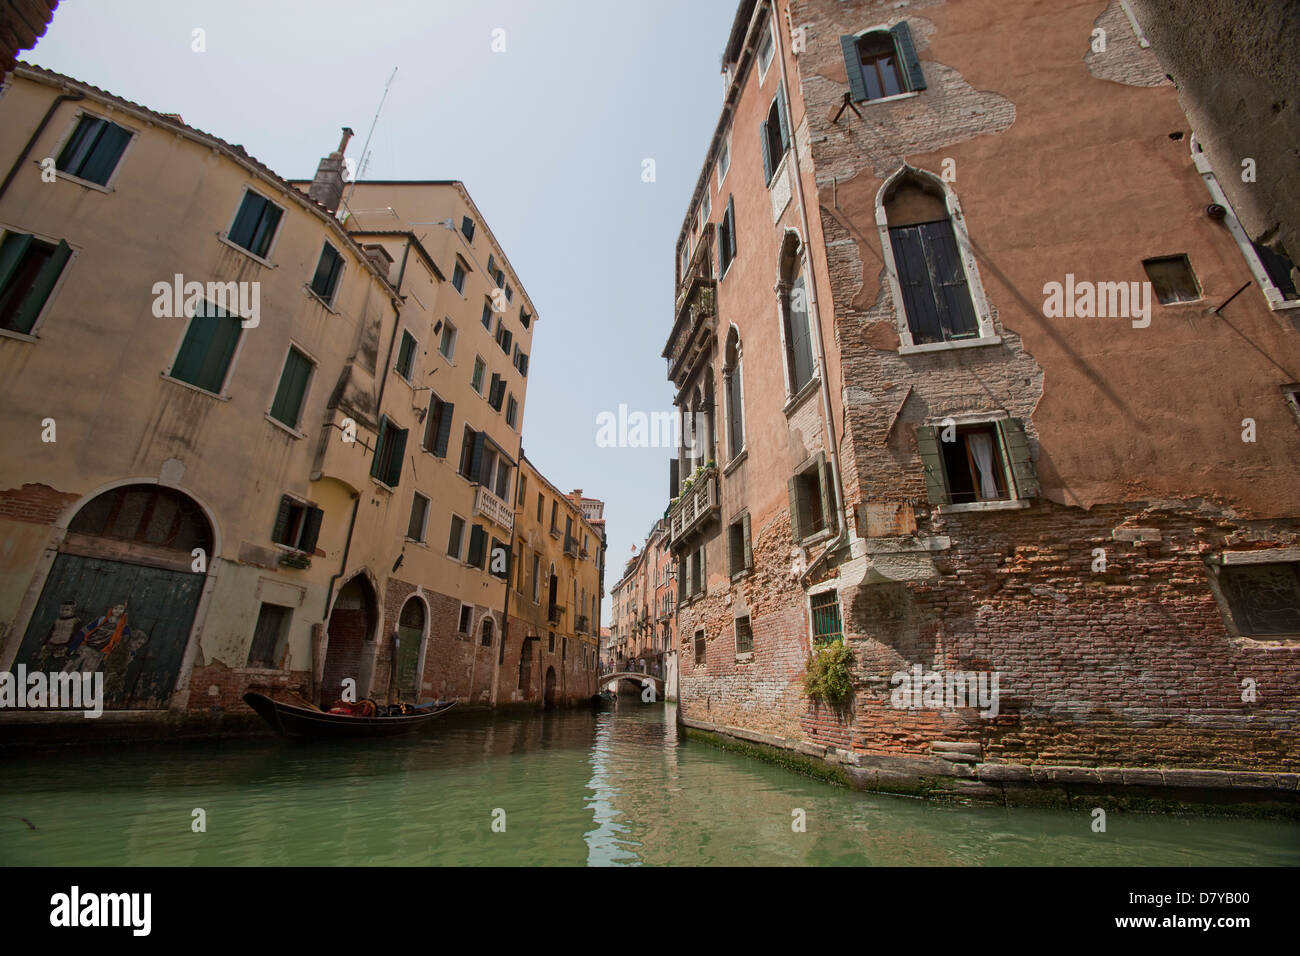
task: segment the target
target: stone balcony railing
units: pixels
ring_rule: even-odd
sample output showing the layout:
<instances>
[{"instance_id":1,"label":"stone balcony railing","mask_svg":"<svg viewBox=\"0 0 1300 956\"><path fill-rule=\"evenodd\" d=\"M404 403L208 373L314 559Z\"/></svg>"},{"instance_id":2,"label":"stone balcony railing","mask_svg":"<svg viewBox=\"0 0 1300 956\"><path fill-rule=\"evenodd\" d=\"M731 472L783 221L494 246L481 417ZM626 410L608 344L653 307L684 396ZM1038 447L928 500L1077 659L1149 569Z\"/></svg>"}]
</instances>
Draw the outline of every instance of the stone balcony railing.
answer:
<instances>
[{"instance_id":1,"label":"stone balcony railing","mask_svg":"<svg viewBox=\"0 0 1300 956\"><path fill-rule=\"evenodd\" d=\"M719 510L717 471L715 467L695 472L691 479L690 487L685 489L669 510L670 541L675 543L681 538L689 534Z\"/></svg>"},{"instance_id":2,"label":"stone balcony railing","mask_svg":"<svg viewBox=\"0 0 1300 956\"><path fill-rule=\"evenodd\" d=\"M485 486L478 486L476 493L473 513L485 516L490 520L508 531L512 530L514 517L512 508L504 501L491 492Z\"/></svg>"}]
</instances>

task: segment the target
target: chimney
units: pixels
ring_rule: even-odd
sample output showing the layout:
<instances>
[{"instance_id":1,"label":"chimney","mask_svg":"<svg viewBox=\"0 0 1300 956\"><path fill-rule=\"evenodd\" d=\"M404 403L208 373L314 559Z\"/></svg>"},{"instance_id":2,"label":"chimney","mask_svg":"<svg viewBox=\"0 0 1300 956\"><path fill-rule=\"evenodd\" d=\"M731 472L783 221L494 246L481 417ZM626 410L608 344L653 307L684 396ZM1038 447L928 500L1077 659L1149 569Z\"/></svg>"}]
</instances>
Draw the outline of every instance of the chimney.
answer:
<instances>
[{"instance_id":1,"label":"chimney","mask_svg":"<svg viewBox=\"0 0 1300 956\"><path fill-rule=\"evenodd\" d=\"M391 267L395 260L382 245L375 243L362 246L363 251L374 267L386 277L390 275Z\"/></svg>"},{"instance_id":2,"label":"chimney","mask_svg":"<svg viewBox=\"0 0 1300 956\"><path fill-rule=\"evenodd\" d=\"M308 191L309 197L326 208L332 213L337 210L343 195L344 183L343 173L344 169L344 156L349 140L354 134L350 128L344 126L338 149L321 160L312 183Z\"/></svg>"}]
</instances>

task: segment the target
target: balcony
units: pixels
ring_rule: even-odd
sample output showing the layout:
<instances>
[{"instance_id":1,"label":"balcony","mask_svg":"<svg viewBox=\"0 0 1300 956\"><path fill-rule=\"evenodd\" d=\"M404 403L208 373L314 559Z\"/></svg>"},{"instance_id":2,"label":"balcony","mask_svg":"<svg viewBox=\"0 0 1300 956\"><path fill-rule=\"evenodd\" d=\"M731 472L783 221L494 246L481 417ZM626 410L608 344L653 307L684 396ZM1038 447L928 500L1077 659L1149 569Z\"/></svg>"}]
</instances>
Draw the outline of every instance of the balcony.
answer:
<instances>
[{"instance_id":1,"label":"balcony","mask_svg":"<svg viewBox=\"0 0 1300 956\"><path fill-rule=\"evenodd\" d=\"M491 521L508 531L512 531L514 517L513 510L507 503L492 493L484 486L477 487L474 505L474 514L485 516Z\"/></svg>"},{"instance_id":2,"label":"balcony","mask_svg":"<svg viewBox=\"0 0 1300 956\"><path fill-rule=\"evenodd\" d=\"M554 604L550 604L548 608L548 623L555 625L559 624L562 616L565 612L566 608L562 605Z\"/></svg>"},{"instance_id":3,"label":"balcony","mask_svg":"<svg viewBox=\"0 0 1300 956\"><path fill-rule=\"evenodd\" d=\"M566 535L564 543L564 554L570 557L578 557L578 543L575 537Z\"/></svg>"},{"instance_id":4,"label":"balcony","mask_svg":"<svg viewBox=\"0 0 1300 956\"><path fill-rule=\"evenodd\" d=\"M581 615L576 618L575 630L576 632L585 634L589 632L589 618L585 615Z\"/></svg>"},{"instance_id":5,"label":"balcony","mask_svg":"<svg viewBox=\"0 0 1300 956\"><path fill-rule=\"evenodd\" d=\"M719 511L719 503L717 485L717 471L715 467L695 472L683 485L683 490L675 503L670 505L669 514L670 541L674 544L700 527L712 516Z\"/></svg>"}]
</instances>

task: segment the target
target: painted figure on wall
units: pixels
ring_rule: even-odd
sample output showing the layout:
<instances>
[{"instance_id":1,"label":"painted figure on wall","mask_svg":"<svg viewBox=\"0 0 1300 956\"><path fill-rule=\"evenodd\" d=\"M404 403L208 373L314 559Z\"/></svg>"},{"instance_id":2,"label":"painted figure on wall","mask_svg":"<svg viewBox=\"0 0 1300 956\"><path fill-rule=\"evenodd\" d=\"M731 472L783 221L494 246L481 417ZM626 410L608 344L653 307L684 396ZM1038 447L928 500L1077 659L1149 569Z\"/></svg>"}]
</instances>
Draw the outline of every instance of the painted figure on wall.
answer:
<instances>
[{"instance_id":1,"label":"painted figure on wall","mask_svg":"<svg viewBox=\"0 0 1300 956\"><path fill-rule=\"evenodd\" d=\"M43 672L57 672L65 669L73 638L81 631L81 619L77 615L75 602L66 600L61 603L58 615L42 642L36 668Z\"/></svg>"}]
</instances>

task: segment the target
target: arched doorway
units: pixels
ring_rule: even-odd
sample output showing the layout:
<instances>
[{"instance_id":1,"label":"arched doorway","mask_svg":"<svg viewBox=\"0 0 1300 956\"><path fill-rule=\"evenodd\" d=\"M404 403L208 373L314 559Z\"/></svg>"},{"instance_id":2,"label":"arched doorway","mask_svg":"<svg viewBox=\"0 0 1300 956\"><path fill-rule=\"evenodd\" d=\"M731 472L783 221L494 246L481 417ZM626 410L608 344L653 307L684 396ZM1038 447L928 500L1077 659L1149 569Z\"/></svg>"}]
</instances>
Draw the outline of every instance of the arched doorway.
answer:
<instances>
[{"instance_id":1,"label":"arched doorway","mask_svg":"<svg viewBox=\"0 0 1300 956\"><path fill-rule=\"evenodd\" d=\"M320 693L320 702L324 707L341 697L344 679L350 678L356 682L357 698L363 696L367 690L362 686L360 672L364 645L373 633L377 620L377 602L373 588L364 574L357 574L340 590L330 616L328 631L328 642Z\"/></svg>"},{"instance_id":2,"label":"arched doorway","mask_svg":"<svg viewBox=\"0 0 1300 956\"><path fill-rule=\"evenodd\" d=\"M155 484L131 484L109 490L87 502L73 518L48 575L15 660L33 671L100 672L104 673L104 707L116 709L164 708L175 688L206 574L195 570L195 549L202 549L204 569L213 559L213 531L200 506L182 492Z\"/></svg>"},{"instance_id":3,"label":"arched doorway","mask_svg":"<svg viewBox=\"0 0 1300 956\"><path fill-rule=\"evenodd\" d=\"M533 658L533 646L538 639L534 636L529 636L524 639L520 654L518 686L522 700L527 701L531 699L531 682Z\"/></svg>"},{"instance_id":4,"label":"arched doorway","mask_svg":"<svg viewBox=\"0 0 1300 956\"><path fill-rule=\"evenodd\" d=\"M423 644L426 616L423 602L419 598L410 597L400 612L397 634L397 644L394 655L395 683L397 695L404 702L418 702L418 687L419 679L418 668L420 653Z\"/></svg>"},{"instance_id":5,"label":"arched doorway","mask_svg":"<svg viewBox=\"0 0 1300 956\"><path fill-rule=\"evenodd\" d=\"M554 667L548 667L545 677L544 703L544 707L548 709L555 707L556 687L556 673Z\"/></svg>"}]
</instances>

